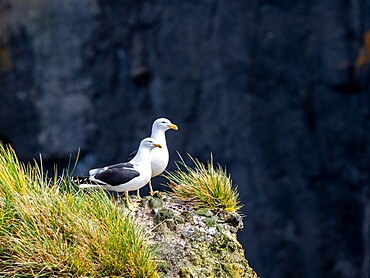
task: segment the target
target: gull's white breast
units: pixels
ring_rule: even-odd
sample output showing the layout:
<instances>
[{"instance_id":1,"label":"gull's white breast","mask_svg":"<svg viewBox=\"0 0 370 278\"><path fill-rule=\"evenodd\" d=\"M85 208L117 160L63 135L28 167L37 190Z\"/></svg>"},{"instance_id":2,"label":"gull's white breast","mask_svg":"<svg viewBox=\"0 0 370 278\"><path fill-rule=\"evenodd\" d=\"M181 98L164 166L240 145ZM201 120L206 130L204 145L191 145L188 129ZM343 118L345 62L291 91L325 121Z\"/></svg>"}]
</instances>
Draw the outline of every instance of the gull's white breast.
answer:
<instances>
[{"instance_id":1,"label":"gull's white breast","mask_svg":"<svg viewBox=\"0 0 370 278\"><path fill-rule=\"evenodd\" d=\"M152 175L150 176L154 177L160 175L166 168L168 164L169 160L169 154L168 150L166 146L161 147L163 148L156 148L152 150L151 155L151 159Z\"/></svg>"}]
</instances>

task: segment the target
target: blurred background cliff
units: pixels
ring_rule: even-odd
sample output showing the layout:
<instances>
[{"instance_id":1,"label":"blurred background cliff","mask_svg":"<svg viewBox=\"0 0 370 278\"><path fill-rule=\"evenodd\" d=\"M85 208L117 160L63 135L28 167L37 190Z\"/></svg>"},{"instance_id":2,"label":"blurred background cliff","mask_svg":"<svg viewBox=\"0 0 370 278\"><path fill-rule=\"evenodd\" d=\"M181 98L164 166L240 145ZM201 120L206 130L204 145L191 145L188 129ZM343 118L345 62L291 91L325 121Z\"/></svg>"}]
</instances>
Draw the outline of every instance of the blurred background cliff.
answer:
<instances>
[{"instance_id":1,"label":"blurred background cliff","mask_svg":"<svg viewBox=\"0 0 370 278\"><path fill-rule=\"evenodd\" d=\"M171 154L170 171L177 158L176 149L184 156L187 152L205 162L213 152L214 160L227 168L239 190L244 205L245 227L239 236L251 265L263 278L312 277L369 277L370 263L370 0L275 1L271 0L141 0L122 1L104 0L1 0L0 5L0 140L13 145L22 160L29 161L42 154L45 166L52 167L55 162L62 168L81 147L81 156L76 172L85 174L89 168L117 162L136 148L141 138L148 136L153 119L162 116L167 117L181 128L178 132L168 131L167 136Z\"/></svg>"}]
</instances>

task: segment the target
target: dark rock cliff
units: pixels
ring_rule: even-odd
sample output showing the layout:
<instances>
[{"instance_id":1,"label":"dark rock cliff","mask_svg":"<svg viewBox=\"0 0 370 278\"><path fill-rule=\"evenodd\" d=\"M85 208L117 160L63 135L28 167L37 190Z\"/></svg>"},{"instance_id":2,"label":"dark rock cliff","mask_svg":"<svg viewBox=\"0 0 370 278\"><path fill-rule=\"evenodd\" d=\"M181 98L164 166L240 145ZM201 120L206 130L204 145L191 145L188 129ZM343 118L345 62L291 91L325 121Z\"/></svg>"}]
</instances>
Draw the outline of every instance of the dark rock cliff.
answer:
<instances>
[{"instance_id":1,"label":"dark rock cliff","mask_svg":"<svg viewBox=\"0 0 370 278\"><path fill-rule=\"evenodd\" d=\"M262 277L368 277L370 270L370 131L369 122L370 1L231 1L203 0L181 1L109 1L75 0L39 1L3 0L0 5L0 140L12 143L22 159L29 160L42 153L45 165L66 164L70 154L81 148L81 156L77 171L84 172L90 167L116 162L133 150L141 139L149 134L151 122L158 116L166 116L181 127L178 133L167 133L172 159L176 159L175 150L206 160L212 152L216 161L225 166L239 188L248 222L239 236L247 252L250 263Z\"/></svg>"}]
</instances>

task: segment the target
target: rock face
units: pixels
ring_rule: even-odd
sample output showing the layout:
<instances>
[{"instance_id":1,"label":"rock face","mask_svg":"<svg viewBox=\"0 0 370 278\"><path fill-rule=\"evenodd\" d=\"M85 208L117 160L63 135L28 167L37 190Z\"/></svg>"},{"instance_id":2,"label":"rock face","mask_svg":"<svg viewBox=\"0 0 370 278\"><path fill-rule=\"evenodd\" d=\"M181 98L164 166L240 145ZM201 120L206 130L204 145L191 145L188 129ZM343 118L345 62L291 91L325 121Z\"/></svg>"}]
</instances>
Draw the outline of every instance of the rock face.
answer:
<instances>
[{"instance_id":1,"label":"rock face","mask_svg":"<svg viewBox=\"0 0 370 278\"><path fill-rule=\"evenodd\" d=\"M236 238L236 234L243 225L242 218L238 215L223 213L217 213L205 208L196 209L189 203L185 203L180 200L176 199L171 195L160 193L159 197L147 197L142 201L140 206L135 214L138 223L144 226L149 233L152 239L152 243L158 250L160 269L164 276L169 278L176 277L202 277L206 278L213 277L228 277L232 278L245 277L257 278L257 275L249 265L244 256L244 251L241 245Z\"/></svg>"},{"instance_id":2,"label":"rock face","mask_svg":"<svg viewBox=\"0 0 370 278\"><path fill-rule=\"evenodd\" d=\"M180 131L167 135L172 160L176 159L176 149L182 154L188 153L204 161L213 153L215 161L226 167L239 189L248 223L240 237L252 265L262 277L369 277L370 269L370 120L369 103L370 1L258 1L254 0L134 1L61 0L42 1L2 0L0 6L0 140L12 143L22 160L30 160L42 152L45 167L52 168L53 163L66 164L70 154L81 148L81 156L76 172L85 172L88 168L117 162L137 147L138 142L149 134L152 121L158 116L165 116L180 126Z\"/></svg>"}]
</instances>

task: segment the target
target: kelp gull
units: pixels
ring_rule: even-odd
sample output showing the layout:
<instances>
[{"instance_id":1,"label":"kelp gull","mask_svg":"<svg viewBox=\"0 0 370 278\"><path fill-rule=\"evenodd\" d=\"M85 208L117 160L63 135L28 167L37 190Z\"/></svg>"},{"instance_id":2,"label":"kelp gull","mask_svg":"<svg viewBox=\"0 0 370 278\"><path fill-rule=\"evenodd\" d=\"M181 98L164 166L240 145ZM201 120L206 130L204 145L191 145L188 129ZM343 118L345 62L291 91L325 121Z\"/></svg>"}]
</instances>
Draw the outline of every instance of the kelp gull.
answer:
<instances>
[{"instance_id":1,"label":"kelp gull","mask_svg":"<svg viewBox=\"0 0 370 278\"><path fill-rule=\"evenodd\" d=\"M169 160L169 152L167 146L166 140L165 133L168 129L178 130L178 126L174 124L169 120L165 118L159 118L153 122L151 133L151 138L154 138L160 145L161 143L162 148L158 148L154 149L151 153L151 161L152 173L151 178L155 177L161 174L166 168L168 164ZM136 154L136 150L128 156L124 161L127 162L131 160ZM156 192L152 190L151 180L149 180L150 194L153 196ZM137 198L141 199L138 188L137 193Z\"/></svg>"},{"instance_id":2,"label":"kelp gull","mask_svg":"<svg viewBox=\"0 0 370 278\"><path fill-rule=\"evenodd\" d=\"M129 198L128 191L138 190L149 182L152 174L151 163L151 151L155 148L162 148L161 144L156 140L152 138L144 138L141 142L135 156L127 162L117 164L101 168L91 169L88 177L74 177L73 181L78 182L80 188L102 187L110 191L121 192L125 192L126 199L128 208L131 210L135 207Z\"/></svg>"}]
</instances>

